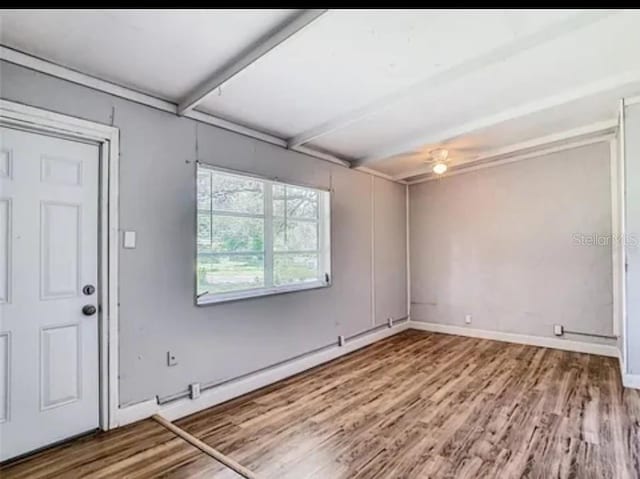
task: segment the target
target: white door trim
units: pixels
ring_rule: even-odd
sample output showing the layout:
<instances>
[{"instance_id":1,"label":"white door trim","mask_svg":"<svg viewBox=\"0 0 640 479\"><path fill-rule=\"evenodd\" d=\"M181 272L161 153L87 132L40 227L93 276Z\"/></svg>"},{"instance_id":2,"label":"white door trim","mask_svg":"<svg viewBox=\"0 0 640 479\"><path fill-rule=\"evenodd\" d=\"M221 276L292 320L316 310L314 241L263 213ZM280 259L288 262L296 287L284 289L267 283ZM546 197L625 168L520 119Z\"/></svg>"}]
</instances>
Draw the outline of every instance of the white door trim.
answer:
<instances>
[{"instance_id":1,"label":"white door trim","mask_svg":"<svg viewBox=\"0 0 640 479\"><path fill-rule=\"evenodd\" d=\"M118 239L119 129L115 127L80 119L9 101L0 99L0 125L7 126L38 133L46 133L67 138L98 143L100 147L100 170L99 235L100 240L99 263L100 295L101 307L99 327L100 385L100 427L104 430L117 426L118 400L118 263L119 244Z\"/></svg>"}]
</instances>

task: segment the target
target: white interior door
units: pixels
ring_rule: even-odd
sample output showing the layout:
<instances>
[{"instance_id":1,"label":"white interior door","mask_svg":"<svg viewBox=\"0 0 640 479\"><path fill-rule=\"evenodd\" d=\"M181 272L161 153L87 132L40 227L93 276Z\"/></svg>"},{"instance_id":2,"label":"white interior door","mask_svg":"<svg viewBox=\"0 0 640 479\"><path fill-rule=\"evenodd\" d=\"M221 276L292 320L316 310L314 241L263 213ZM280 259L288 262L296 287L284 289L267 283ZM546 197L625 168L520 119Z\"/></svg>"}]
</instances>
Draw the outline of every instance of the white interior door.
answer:
<instances>
[{"instance_id":1,"label":"white interior door","mask_svg":"<svg viewBox=\"0 0 640 479\"><path fill-rule=\"evenodd\" d=\"M0 461L99 427L99 380L98 313L91 308L98 309L98 190L99 146L0 127Z\"/></svg>"}]
</instances>

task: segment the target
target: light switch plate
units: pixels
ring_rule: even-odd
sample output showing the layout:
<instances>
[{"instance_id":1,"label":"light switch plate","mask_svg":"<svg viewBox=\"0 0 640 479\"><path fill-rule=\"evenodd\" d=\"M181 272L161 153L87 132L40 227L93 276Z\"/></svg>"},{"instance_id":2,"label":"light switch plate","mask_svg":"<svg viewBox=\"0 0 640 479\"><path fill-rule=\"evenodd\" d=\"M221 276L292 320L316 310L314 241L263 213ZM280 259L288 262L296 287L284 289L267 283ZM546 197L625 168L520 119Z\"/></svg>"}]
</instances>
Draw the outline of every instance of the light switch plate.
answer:
<instances>
[{"instance_id":1,"label":"light switch plate","mask_svg":"<svg viewBox=\"0 0 640 479\"><path fill-rule=\"evenodd\" d=\"M123 247L127 249L134 249L136 246L136 232L134 231L124 231L123 242Z\"/></svg>"}]
</instances>

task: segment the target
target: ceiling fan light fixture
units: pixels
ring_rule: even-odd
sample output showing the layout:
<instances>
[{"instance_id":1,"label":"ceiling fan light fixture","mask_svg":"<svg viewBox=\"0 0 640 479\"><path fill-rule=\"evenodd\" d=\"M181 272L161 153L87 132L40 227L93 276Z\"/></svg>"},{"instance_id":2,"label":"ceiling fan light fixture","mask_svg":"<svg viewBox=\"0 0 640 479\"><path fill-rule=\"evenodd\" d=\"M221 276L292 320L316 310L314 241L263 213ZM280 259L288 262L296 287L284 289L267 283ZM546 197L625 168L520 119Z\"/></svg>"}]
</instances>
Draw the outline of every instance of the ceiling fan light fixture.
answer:
<instances>
[{"instance_id":1,"label":"ceiling fan light fixture","mask_svg":"<svg viewBox=\"0 0 640 479\"><path fill-rule=\"evenodd\" d=\"M436 174L440 175L446 172L447 170L447 165L443 162L439 162L433 165L433 172Z\"/></svg>"},{"instance_id":2,"label":"ceiling fan light fixture","mask_svg":"<svg viewBox=\"0 0 640 479\"><path fill-rule=\"evenodd\" d=\"M439 149L432 150L430 154L433 159L440 163L442 163L446 161L448 157L448 150L443 148L437 148Z\"/></svg>"}]
</instances>

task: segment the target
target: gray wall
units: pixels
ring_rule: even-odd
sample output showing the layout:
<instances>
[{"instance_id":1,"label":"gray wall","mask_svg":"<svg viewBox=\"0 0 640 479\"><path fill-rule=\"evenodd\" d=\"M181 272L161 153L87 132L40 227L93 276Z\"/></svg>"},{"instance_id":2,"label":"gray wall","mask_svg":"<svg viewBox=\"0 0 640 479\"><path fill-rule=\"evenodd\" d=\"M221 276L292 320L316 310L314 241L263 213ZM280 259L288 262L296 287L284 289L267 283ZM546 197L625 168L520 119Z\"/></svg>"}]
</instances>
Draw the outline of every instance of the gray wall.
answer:
<instances>
[{"instance_id":1,"label":"gray wall","mask_svg":"<svg viewBox=\"0 0 640 479\"><path fill-rule=\"evenodd\" d=\"M138 231L137 250L120 250L120 402L125 405L157 396L164 397L185 391L189 382L216 383L246 374L336 342L338 334L349 336L372 329L375 318L406 317L405 260L397 261L387 250L392 243L400 259L405 253L404 202L404 186L370 176L187 119L159 111L10 64L0 63L0 97L103 123L114 123L121 131L120 196L120 229ZM194 284L195 227L194 223L196 134L199 142L199 159L207 163L303 183L333 188L332 226L333 287L205 307L193 306ZM166 351L174 351L180 364L170 368L166 366ZM375 229L377 249L372 255L372 235ZM374 283L376 311L372 311ZM372 278L373 262L379 274ZM374 219L372 204L379 205Z\"/></svg>"},{"instance_id":2,"label":"gray wall","mask_svg":"<svg viewBox=\"0 0 640 479\"><path fill-rule=\"evenodd\" d=\"M574 242L574 234L610 235L611 229L611 214L609 146L606 142L410 186L410 212L412 320L463 326L465 314L472 314L472 328L539 336L553 336L553 323L562 324L567 329L607 335L612 335L612 263L610 246L581 246ZM566 335L572 339L594 341L587 337Z\"/></svg>"},{"instance_id":3,"label":"gray wall","mask_svg":"<svg viewBox=\"0 0 640 479\"><path fill-rule=\"evenodd\" d=\"M627 328L626 332L627 352L627 371L631 374L640 374L640 249L637 242L640 238L640 103L625 108L625 137L626 209L626 232L627 240L625 250L628 267L627 274Z\"/></svg>"},{"instance_id":4,"label":"gray wall","mask_svg":"<svg viewBox=\"0 0 640 479\"><path fill-rule=\"evenodd\" d=\"M406 233L406 187L397 188L397 184L376 177L372 177L374 192L374 202L373 207L376 220L374 227L375 260L374 264L375 280L375 324L380 325L386 323L389 317L394 318L402 317L407 314ZM397 267L404 264L406 267ZM399 233L404 229L405 233Z\"/></svg>"}]
</instances>

